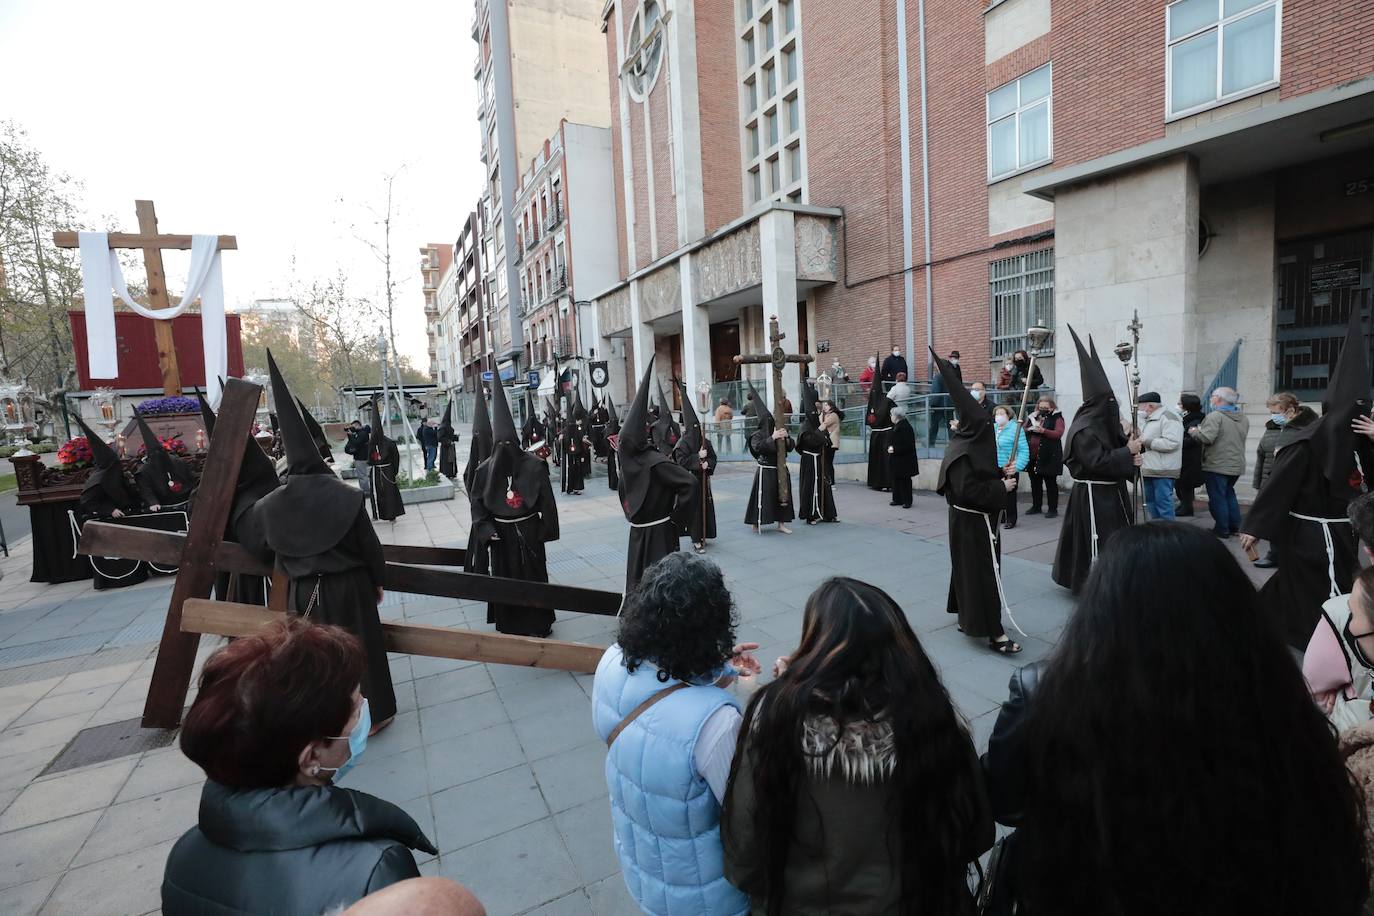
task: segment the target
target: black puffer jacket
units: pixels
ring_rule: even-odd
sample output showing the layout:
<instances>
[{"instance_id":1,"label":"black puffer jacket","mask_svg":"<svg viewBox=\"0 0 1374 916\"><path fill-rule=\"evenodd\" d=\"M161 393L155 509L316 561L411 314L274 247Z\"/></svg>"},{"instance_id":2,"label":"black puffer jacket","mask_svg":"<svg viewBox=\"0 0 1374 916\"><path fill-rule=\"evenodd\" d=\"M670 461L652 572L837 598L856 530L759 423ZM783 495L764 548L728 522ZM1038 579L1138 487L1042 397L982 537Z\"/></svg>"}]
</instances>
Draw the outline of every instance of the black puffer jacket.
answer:
<instances>
[{"instance_id":1,"label":"black puffer jacket","mask_svg":"<svg viewBox=\"0 0 1374 916\"><path fill-rule=\"evenodd\" d=\"M232 790L207 780L200 803L199 823L178 840L168 857L162 890L163 912L169 916L188 914L319 914L332 907L350 905L366 895L419 874L411 849L438 852L409 815L393 804L358 791L334 787L288 787L277 789Z\"/></svg>"}]
</instances>

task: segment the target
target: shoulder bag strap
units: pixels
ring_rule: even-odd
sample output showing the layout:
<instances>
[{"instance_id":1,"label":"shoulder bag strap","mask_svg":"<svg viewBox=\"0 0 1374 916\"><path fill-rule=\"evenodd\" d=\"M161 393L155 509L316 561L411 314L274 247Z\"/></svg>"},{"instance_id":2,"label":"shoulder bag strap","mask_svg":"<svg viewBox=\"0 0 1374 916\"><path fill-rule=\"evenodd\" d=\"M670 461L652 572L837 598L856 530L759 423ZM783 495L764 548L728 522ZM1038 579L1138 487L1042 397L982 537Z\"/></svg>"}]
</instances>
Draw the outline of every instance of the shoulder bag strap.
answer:
<instances>
[{"instance_id":1,"label":"shoulder bag strap","mask_svg":"<svg viewBox=\"0 0 1374 916\"><path fill-rule=\"evenodd\" d=\"M633 710L615 727L606 740L608 749L628 725L654 705L671 694L689 686L686 682L680 682L669 687L656 692L641 703Z\"/></svg>"}]
</instances>

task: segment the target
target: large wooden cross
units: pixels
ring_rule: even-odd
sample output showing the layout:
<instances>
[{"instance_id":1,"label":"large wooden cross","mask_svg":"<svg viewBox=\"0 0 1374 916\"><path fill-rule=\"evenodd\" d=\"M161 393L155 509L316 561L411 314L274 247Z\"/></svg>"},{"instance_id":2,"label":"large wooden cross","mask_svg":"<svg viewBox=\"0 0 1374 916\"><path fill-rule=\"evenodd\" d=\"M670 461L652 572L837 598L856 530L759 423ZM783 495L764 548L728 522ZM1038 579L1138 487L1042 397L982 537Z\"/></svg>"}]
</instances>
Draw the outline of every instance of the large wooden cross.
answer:
<instances>
[{"instance_id":1,"label":"large wooden cross","mask_svg":"<svg viewBox=\"0 0 1374 916\"><path fill-rule=\"evenodd\" d=\"M108 237L109 248L142 249L145 267L147 292L150 308L163 310L171 308L162 259L162 249L176 249L187 250L192 247L192 235L164 235L158 233L154 203L150 200L135 200L139 233L111 233ZM157 319L154 323L159 367L162 378L164 395L175 396L182 394L181 382L173 338L172 321ZM79 237L77 232L56 232L53 236L54 243L61 248L79 248ZM218 250L237 250L236 237L222 234L218 241Z\"/></svg>"},{"instance_id":2,"label":"large wooden cross","mask_svg":"<svg viewBox=\"0 0 1374 916\"><path fill-rule=\"evenodd\" d=\"M261 388L238 379L229 379L225 387L188 530L185 534L96 522L85 524L78 550L82 555L119 557L179 566L144 710L143 726L168 729L180 723L201 634L243 637L286 612L288 588L285 579L237 543L222 539L235 491L237 477ZM384 588L392 591L615 616L624 600L620 593L479 575L426 566L462 567L465 550L422 546L385 545ZM593 673L605 648L588 644L382 621L388 651ZM218 571L274 577L270 608L207 600Z\"/></svg>"},{"instance_id":3,"label":"large wooden cross","mask_svg":"<svg viewBox=\"0 0 1374 916\"><path fill-rule=\"evenodd\" d=\"M777 429L787 430L787 416L783 409L784 388L782 372L788 363L807 364L813 361L813 357L806 354L787 354L781 345L786 336L780 329L778 315L771 315L769 322L769 342L773 345L769 354L745 354L734 356L733 361L737 364L771 364L773 376L773 415ZM786 472L786 447L777 449L778 478L778 497L781 504L786 504L790 498L789 476Z\"/></svg>"}]
</instances>

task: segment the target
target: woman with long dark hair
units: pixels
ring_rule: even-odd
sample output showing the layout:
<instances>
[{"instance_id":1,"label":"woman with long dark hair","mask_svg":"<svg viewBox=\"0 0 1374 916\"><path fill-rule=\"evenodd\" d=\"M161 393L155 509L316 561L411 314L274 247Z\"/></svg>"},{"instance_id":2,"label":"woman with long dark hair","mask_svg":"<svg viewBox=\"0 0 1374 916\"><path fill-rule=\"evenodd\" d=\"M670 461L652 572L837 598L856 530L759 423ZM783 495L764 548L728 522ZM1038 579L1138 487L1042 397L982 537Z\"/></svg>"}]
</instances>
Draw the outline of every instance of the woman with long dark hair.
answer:
<instances>
[{"instance_id":1,"label":"woman with long dark hair","mask_svg":"<svg viewBox=\"0 0 1374 916\"><path fill-rule=\"evenodd\" d=\"M1356 914L1367 892L1362 813L1333 736L1272 621L1261 610L1256 591L1226 547L1204 530L1180 523L1156 522L1120 530L1098 558L1062 638L1029 703L1017 760L1000 762L1007 773L1024 769L1024 814L1018 834L1015 882L1027 914L1151 914Z\"/></svg>"},{"instance_id":2,"label":"woman with long dark hair","mask_svg":"<svg viewBox=\"0 0 1374 916\"><path fill-rule=\"evenodd\" d=\"M807 600L800 645L789 659L779 660L780 675L755 695L745 713L721 820L726 878L750 896L755 914L888 913L959 914L973 912L966 867L993 843L993 825L974 746L938 675L899 606L883 590L850 578L832 578L823 583Z\"/></svg>"}]
</instances>

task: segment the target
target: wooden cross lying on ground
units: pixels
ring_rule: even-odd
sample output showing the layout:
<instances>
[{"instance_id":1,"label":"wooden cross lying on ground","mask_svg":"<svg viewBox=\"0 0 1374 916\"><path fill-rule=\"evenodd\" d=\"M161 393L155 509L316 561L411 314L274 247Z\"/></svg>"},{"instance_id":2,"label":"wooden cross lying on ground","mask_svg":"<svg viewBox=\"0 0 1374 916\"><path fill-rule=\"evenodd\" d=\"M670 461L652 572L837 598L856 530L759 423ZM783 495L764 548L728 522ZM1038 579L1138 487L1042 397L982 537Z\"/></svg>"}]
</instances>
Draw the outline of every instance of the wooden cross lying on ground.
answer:
<instances>
[{"instance_id":1,"label":"wooden cross lying on ground","mask_svg":"<svg viewBox=\"0 0 1374 916\"><path fill-rule=\"evenodd\" d=\"M226 384L188 531L184 534L96 522L83 526L80 554L146 560L179 567L144 711L143 726L169 729L179 724L201 635L244 636L286 613L287 582L242 546L222 539L248 434L261 388L234 378ZM426 566L461 566L466 554L462 549L387 545L384 587L391 591L614 616L623 602L620 593L486 576ZM605 649L594 645L466 630L383 621L388 651L592 673ZM271 608L208 600L218 571L274 577Z\"/></svg>"},{"instance_id":2,"label":"wooden cross lying on ground","mask_svg":"<svg viewBox=\"0 0 1374 916\"><path fill-rule=\"evenodd\" d=\"M782 373L787 363L809 364L814 358L807 354L787 354L781 345L786 335L780 331L778 316L772 315L769 324L769 340L774 346L769 354L745 354L732 357L735 364L771 364L773 376L773 415L777 429L787 431L787 415L783 409L784 390ZM786 448L780 448L777 453L778 475L778 497L781 504L786 504L790 498L789 476L785 473L786 461Z\"/></svg>"}]
</instances>

